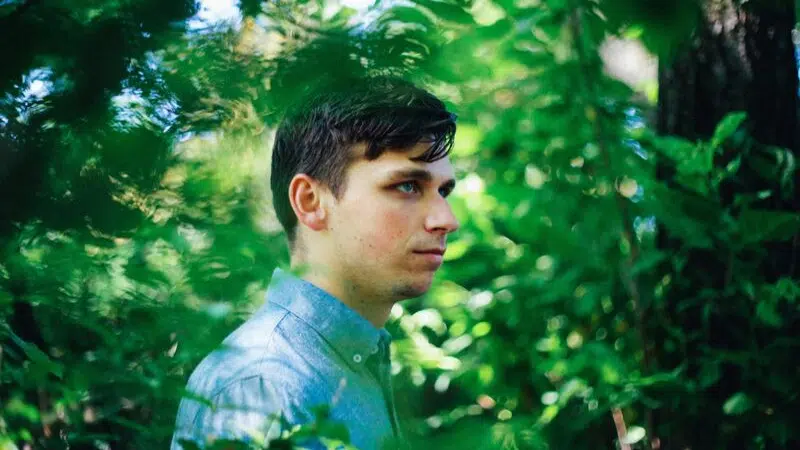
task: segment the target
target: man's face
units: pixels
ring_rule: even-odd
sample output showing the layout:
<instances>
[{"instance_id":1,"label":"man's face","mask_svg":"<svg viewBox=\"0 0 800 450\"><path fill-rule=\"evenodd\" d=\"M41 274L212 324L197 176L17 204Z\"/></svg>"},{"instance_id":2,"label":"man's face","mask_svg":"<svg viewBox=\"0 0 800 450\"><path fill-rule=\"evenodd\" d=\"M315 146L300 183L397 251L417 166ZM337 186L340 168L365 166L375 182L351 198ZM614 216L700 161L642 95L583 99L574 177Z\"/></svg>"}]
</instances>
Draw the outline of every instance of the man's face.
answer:
<instances>
[{"instance_id":1,"label":"man's face","mask_svg":"<svg viewBox=\"0 0 800 450\"><path fill-rule=\"evenodd\" d=\"M448 157L428 164L410 160L424 153L430 144L419 144L406 152L384 152L378 159L371 161L359 156L348 169L346 186L339 199L332 202L326 235L333 253L326 258L345 289L365 299L385 299L392 302L421 295L429 289L435 272L442 263L442 254L446 246L446 236L457 229L459 225L446 199L454 185L454 171ZM363 155L364 146L356 146L357 155Z\"/></svg>"}]
</instances>

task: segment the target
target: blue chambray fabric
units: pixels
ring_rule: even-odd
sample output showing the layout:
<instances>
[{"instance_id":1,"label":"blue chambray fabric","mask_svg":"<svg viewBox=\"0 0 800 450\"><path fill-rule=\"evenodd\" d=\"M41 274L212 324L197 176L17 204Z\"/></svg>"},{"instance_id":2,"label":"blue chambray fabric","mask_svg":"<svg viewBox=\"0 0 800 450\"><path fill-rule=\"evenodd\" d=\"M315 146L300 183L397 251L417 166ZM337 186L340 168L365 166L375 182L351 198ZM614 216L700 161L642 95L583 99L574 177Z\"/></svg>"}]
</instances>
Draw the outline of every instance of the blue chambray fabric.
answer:
<instances>
[{"instance_id":1,"label":"blue chambray fabric","mask_svg":"<svg viewBox=\"0 0 800 450\"><path fill-rule=\"evenodd\" d=\"M384 329L378 329L357 313L326 292L282 269L275 269L266 295L267 301L253 316L225 339L222 346L206 357L191 375L186 389L190 393L180 403L171 450L181 449L178 439L188 439L201 445L214 439L236 439L248 441L258 437L270 439L277 437L281 425L273 418L280 413L290 424L300 424L314 420L313 406L329 405L332 419L347 426L352 444L362 450L393 448L397 445L399 430L390 381L389 364L390 334ZM309 448L322 448L319 443L309 443Z\"/></svg>"}]
</instances>

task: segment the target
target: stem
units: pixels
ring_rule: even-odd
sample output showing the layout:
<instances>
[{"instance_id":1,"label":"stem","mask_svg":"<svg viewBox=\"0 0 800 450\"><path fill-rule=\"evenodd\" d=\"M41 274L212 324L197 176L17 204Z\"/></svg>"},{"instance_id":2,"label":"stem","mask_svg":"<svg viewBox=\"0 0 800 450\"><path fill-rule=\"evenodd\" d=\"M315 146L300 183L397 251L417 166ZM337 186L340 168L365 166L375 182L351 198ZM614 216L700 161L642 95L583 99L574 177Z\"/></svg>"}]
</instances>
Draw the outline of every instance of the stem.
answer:
<instances>
[{"instance_id":1,"label":"stem","mask_svg":"<svg viewBox=\"0 0 800 450\"><path fill-rule=\"evenodd\" d=\"M726 271L725 276L724 283L725 291L729 287L733 280L734 267L735 261L735 253L733 249L731 249L728 255Z\"/></svg>"},{"instance_id":2,"label":"stem","mask_svg":"<svg viewBox=\"0 0 800 450\"><path fill-rule=\"evenodd\" d=\"M614 198L623 228L619 236L629 249L629 256L620 263L620 277L631 300L635 319L635 328L643 350L642 369L645 374L650 373L651 357L647 342L645 327L645 314L638 281L633 272L633 267L640 254L640 247L636 237L632 218L626 200L619 192L614 192ZM569 22L579 62L583 69L582 87L589 108L594 112L589 118L592 124L597 146L603 162L609 173L613 173L613 164L606 138L606 132L595 107L598 96L596 84L590 79L592 71L583 44L583 24L581 18L584 9L579 3L573 2L573 12L570 16ZM626 435L624 420L620 408L613 408L613 414L618 436ZM652 411L648 408L645 413L647 426L650 433L654 433ZM620 443L622 450L630 450L630 446Z\"/></svg>"},{"instance_id":3,"label":"stem","mask_svg":"<svg viewBox=\"0 0 800 450\"><path fill-rule=\"evenodd\" d=\"M622 440L627 436L627 431L625 422L623 414L620 408L612 408L612 416L615 424L619 445L620 443L620 450L631 450L631 446Z\"/></svg>"},{"instance_id":4,"label":"stem","mask_svg":"<svg viewBox=\"0 0 800 450\"><path fill-rule=\"evenodd\" d=\"M792 248L792 254L790 267L788 273L789 279L795 279L796 277L795 272L797 267L798 255L798 248L800 248L800 233L796 233L793 239Z\"/></svg>"},{"instance_id":5,"label":"stem","mask_svg":"<svg viewBox=\"0 0 800 450\"><path fill-rule=\"evenodd\" d=\"M640 255L640 247L636 238L632 220L626 200L617 192L614 196L623 227L620 237L630 249L630 254L623 262L621 275L626 289L631 299L636 317L636 326L644 351L644 367L646 374L649 367L649 353L646 348L646 342L644 328L644 311L638 281L632 272L633 266ZM586 63L587 59L582 43L582 25L580 19L582 7L576 6L570 20L579 60L584 69L583 73L589 73L590 69ZM606 133L599 118L595 117L591 122L593 126L599 152L609 173L613 173L613 165L605 137ZM594 101L597 97L595 86L587 77L583 77L583 89L587 95L589 107L596 111Z\"/></svg>"}]
</instances>

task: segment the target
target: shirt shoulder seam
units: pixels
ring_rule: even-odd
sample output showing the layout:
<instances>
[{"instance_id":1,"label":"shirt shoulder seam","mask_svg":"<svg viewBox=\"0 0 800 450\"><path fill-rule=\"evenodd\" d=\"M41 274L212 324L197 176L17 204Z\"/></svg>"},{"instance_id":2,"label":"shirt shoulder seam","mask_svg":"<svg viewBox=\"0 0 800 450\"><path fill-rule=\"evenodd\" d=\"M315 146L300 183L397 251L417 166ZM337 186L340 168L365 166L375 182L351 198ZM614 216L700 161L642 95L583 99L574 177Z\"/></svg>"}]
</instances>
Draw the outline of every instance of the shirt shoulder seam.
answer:
<instances>
[{"instance_id":1,"label":"shirt shoulder seam","mask_svg":"<svg viewBox=\"0 0 800 450\"><path fill-rule=\"evenodd\" d=\"M224 392L236 384L241 384L255 378L258 379L266 379L260 374L254 374L242 377L235 377L226 383L210 395L209 401L214 404L216 399ZM268 350L274 338L275 333L278 327L289 314L289 311L284 310L283 315L276 323L267 339L265 352ZM195 423L202 410L200 408L195 414L190 423ZM261 365L265 362L265 354L258 360L257 365Z\"/></svg>"}]
</instances>

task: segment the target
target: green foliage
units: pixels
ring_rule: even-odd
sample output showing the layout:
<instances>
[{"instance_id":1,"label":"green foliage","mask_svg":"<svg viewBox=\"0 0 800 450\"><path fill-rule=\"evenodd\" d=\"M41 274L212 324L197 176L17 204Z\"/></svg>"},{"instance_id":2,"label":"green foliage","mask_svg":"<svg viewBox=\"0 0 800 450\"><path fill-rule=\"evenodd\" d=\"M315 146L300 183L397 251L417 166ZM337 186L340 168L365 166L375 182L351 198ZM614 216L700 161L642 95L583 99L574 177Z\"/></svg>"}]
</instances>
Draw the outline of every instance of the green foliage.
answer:
<instances>
[{"instance_id":1,"label":"green foliage","mask_svg":"<svg viewBox=\"0 0 800 450\"><path fill-rule=\"evenodd\" d=\"M321 447L333 450L357 450L349 444L349 432L345 426L331 419L327 405L314 408L314 420L308 423L300 425L291 425L282 417L270 417L269 421L276 420L280 425L277 434L277 438L272 439L267 442L265 437L257 437L246 442L228 439L218 439L202 444L184 439L177 440L185 450L193 450L202 448L218 450L255 450L267 447L271 449L290 450L296 448Z\"/></svg>"},{"instance_id":2,"label":"green foliage","mask_svg":"<svg viewBox=\"0 0 800 450\"><path fill-rule=\"evenodd\" d=\"M192 367L261 302L271 269L288 256L267 195L270 135L285 106L305 90L351 72L394 72L429 86L460 115L453 159L460 177L451 205L463 224L448 245L447 262L431 292L394 308L391 323L399 405L405 410L410 439L418 448L644 448L657 441L707 447L789 448L799 440L793 426L797 409L796 332L800 291L796 268L771 277L769 256L798 238L800 214L767 207L770 198L796 199L793 150L759 145L749 136L745 114L732 111L704 141L656 135L633 91L604 72L601 49L607 38L637 36L656 53L668 56L688 38L699 17L697 3L561 0L420 0L408 3L378 2L365 14L324 2L239 2L243 17L238 29L221 26L187 30L184 23L197 9L191 2L7 2L0 6L0 37L20 43L0 65L0 218L0 340L0 448L91 448L106 443L113 448L165 448L171 435L177 403ZM347 443L347 431L320 412L319 421L290 430L269 448L288 448L313 435ZM772 188L756 184L744 168L755 170ZM214 448L252 448L218 440Z\"/></svg>"}]
</instances>

